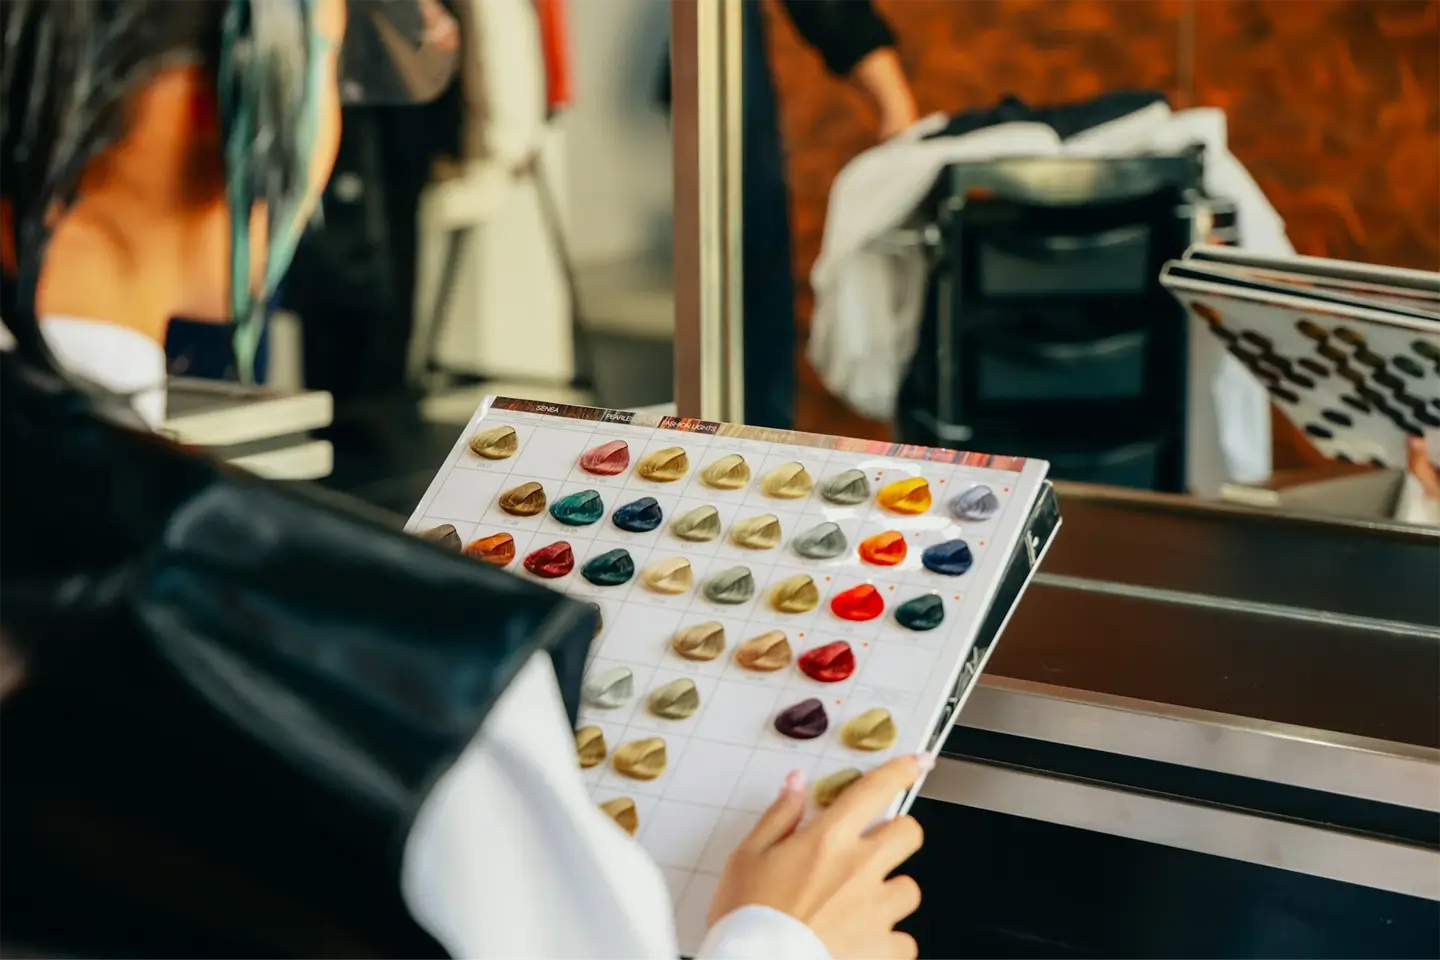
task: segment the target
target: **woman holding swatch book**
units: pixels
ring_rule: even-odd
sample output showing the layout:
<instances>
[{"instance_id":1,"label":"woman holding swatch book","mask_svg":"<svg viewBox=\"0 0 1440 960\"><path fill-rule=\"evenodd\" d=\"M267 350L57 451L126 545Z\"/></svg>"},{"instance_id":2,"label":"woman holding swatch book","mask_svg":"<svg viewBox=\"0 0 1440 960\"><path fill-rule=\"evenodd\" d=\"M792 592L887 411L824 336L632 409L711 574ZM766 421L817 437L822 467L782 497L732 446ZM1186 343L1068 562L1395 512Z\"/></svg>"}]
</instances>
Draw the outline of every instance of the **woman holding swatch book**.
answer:
<instances>
[{"instance_id":1,"label":"woman holding swatch book","mask_svg":"<svg viewBox=\"0 0 1440 960\"><path fill-rule=\"evenodd\" d=\"M670 900L656 865L587 798L576 765L572 730L579 673L595 624L586 606L290 490L232 473L150 435L165 413L163 331L172 315L237 320L240 364L252 360L262 303L281 275L334 163L341 102L423 100L442 89L456 60L454 25L433 0L9 0L0 10L5 48L0 143L5 327L13 342L2 355L0 553L0 737L4 758L0 946L51 955L605 957L677 956ZM922 844L913 819L868 825L930 765L929 757L900 757L869 775L803 826L804 784L793 774L732 858L714 903L702 958L914 957L915 941L893 930L920 902L915 882L889 875Z\"/></svg>"}]
</instances>

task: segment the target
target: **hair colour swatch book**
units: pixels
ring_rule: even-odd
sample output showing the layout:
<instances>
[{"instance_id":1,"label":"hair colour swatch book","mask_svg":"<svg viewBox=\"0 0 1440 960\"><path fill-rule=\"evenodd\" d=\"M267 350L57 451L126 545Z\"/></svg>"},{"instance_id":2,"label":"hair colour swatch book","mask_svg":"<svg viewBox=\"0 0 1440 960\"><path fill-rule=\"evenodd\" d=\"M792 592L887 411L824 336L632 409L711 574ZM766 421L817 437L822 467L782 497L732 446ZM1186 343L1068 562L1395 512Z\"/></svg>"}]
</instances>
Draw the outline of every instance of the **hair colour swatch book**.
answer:
<instances>
[{"instance_id":1,"label":"hair colour swatch book","mask_svg":"<svg viewBox=\"0 0 1440 960\"><path fill-rule=\"evenodd\" d=\"M1194 320L1216 337L1267 389L1279 409L1326 456L1340 461L1403 469L1408 436L1425 436L1435 459L1440 459L1440 274L1304 257L1264 257L1229 248L1201 246L1165 266L1161 280Z\"/></svg>"},{"instance_id":2,"label":"hair colour swatch book","mask_svg":"<svg viewBox=\"0 0 1440 960\"><path fill-rule=\"evenodd\" d=\"M937 751L1060 522L1045 462L752 428L694 420L490 397L475 415L407 524L413 533L437 530L467 554L599 606L603 625L590 650L576 740L576 761L596 803L661 864L676 902L682 950L694 952L723 862L794 768L805 773L815 808L826 806L866 770L898 754ZM889 811L897 815L913 801L913 790Z\"/></svg>"}]
</instances>

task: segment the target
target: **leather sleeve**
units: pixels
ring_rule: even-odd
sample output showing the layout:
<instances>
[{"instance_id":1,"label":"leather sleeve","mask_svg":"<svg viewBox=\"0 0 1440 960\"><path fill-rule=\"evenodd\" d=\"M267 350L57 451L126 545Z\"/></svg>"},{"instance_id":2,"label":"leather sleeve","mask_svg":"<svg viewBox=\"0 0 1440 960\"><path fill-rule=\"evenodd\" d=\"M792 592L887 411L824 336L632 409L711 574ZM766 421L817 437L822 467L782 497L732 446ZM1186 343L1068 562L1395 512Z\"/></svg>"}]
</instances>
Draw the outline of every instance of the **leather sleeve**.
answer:
<instances>
[{"instance_id":1,"label":"leather sleeve","mask_svg":"<svg viewBox=\"0 0 1440 960\"><path fill-rule=\"evenodd\" d=\"M437 948L411 925L398 894L400 852L410 822L432 784L469 742L506 686L538 649L552 653L573 720L581 668L596 621L587 606L308 495L231 471L155 437L110 425L69 390L47 382L6 355L0 373L0 596L0 625L25 657L25 684L0 705L5 855L0 890L6 934L29 943L109 955L433 955ZM256 922L263 909L292 919Z\"/></svg>"},{"instance_id":2,"label":"leather sleeve","mask_svg":"<svg viewBox=\"0 0 1440 960\"><path fill-rule=\"evenodd\" d=\"M782 4L802 38L819 53L829 70L837 76L846 77L867 56L876 50L895 45L894 34L869 0L782 0Z\"/></svg>"}]
</instances>

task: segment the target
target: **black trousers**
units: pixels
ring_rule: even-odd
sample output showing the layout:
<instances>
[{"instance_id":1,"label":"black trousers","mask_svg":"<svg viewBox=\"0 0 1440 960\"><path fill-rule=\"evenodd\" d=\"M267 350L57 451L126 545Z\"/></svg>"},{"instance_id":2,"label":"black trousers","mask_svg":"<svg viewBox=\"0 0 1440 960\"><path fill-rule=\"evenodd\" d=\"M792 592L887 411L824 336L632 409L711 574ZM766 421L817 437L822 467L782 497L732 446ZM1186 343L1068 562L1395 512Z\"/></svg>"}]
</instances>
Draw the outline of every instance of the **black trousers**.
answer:
<instances>
[{"instance_id":1,"label":"black trousers","mask_svg":"<svg viewBox=\"0 0 1440 960\"><path fill-rule=\"evenodd\" d=\"M407 350L414 324L418 202L429 177L433 158L457 135L459 119L454 105L444 100L423 106L346 108L336 168L324 195L324 225L304 238L283 284L279 305L298 314L302 321L306 386L330 391L339 403L398 393L405 385Z\"/></svg>"},{"instance_id":2,"label":"black trousers","mask_svg":"<svg viewBox=\"0 0 1440 960\"><path fill-rule=\"evenodd\" d=\"M765 25L759 2L743 3L744 74L743 79L743 276L745 417L748 424L776 428L793 426L796 390L797 339L788 190L775 91L766 56Z\"/></svg>"}]
</instances>

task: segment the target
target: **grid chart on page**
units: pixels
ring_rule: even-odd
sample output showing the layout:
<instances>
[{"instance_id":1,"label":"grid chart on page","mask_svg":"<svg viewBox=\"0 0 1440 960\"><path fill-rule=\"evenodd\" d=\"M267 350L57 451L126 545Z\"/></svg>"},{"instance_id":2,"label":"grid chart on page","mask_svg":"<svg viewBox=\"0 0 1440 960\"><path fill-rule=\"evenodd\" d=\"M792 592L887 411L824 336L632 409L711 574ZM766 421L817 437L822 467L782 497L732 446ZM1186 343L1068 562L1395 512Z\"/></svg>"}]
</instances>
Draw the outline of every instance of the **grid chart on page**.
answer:
<instances>
[{"instance_id":1,"label":"grid chart on page","mask_svg":"<svg viewBox=\"0 0 1440 960\"><path fill-rule=\"evenodd\" d=\"M775 797L787 772L800 769L808 784L849 768L864 771L896 755L924 750L1039 492L1047 466L1041 462L503 399L487 400L467 427L406 527L413 532L453 524L463 545L507 533L515 545L505 569L599 606L604 627L591 646L587 679L621 667L632 675L633 695L616 706L582 702L578 728L599 727L607 754L581 775L597 805L626 798L632 804L634 835L664 871L675 901L682 949L694 950L724 859ZM785 634L794 662L766 673L744 667L732 656L736 646L774 630ZM664 771L652 779L637 779L616 768L615 753L626 744L659 737L665 745ZM856 749L841 736L848 720L883 709L899 734L883 749ZM719 623L726 646L714 659L690 659L677 653L671 642L683 629ZM804 740L780 733L775 719L785 709L814 698L823 706L824 732ZM676 680L693 684L699 707L675 720L658 715L647 705L650 693ZM791 548L796 538L823 523L834 523L847 547L833 559L808 559ZM931 504L921 512L900 514L879 505L879 494L913 477L926 479ZM712 577L735 567L749 568L756 589L744 602L716 603L703 590ZM621 548L633 559L634 575L618 585L598 586L581 575L590 560ZM578 527L558 521L549 509L569 495L596 490L604 506L599 520ZM804 612L780 612L772 602L774 585L801 574L812 578L819 600ZM659 593L645 585L644 572L676 557L689 563L694 584L678 594ZM766 513L778 519L781 535L768 550L742 546L730 536L738 523ZM862 470L870 493L859 504L839 505L822 497L823 482L848 470ZM675 537L671 523L707 504L719 513L720 534L705 542ZM664 520L649 532L627 532L612 521L618 507L654 497ZM807 651L844 641L854 668L841 677L799 667ZM797 462L814 481L806 495L786 500L765 494L765 478ZM677 447L684 449L689 466L669 483L646 479L638 470L649 454ZM969 547L970 566L959 575L935 573L924 560L926 549L961 540ZM731 454L743 458L751 477L736 489L718 489L701 479L705 467ZM569 543L574 562L563 575L535 576L524 560L558 541ZM894 614L906 601L938 596L944 617L936 627L906 628ZM499 506L502 493L535 482L545 491L547 510L519 517ZM616 440L627 445L628 464L613 476L588 472L581 457ZM863 561L858 547L892 531L904 537L903 559L889 567ZM982 486L994 493L986 518L957 520L948 505L956 496ZM885 612L863 619L844 619L831 608L867 585L865 596ZM504 428L506 448L492 460L471 450L470 439Z\"/></svg>"},{"instance_id":2,"label":"grid chart on page","mask_svg":"<svg viewBox=\"0 0 1440 960\"><path fill-rule=\"evenodd\" d=\"M1430 437L1432 456L1440 456L1440 323L1388 316L1376 311L1300 300L1283 304L1210 292L1194 292L1178 283L1174 291L1191 315L1263 384L1278 408L1329 459L1384 468L1404 468L1408 458L1406 442L1410 436Z\"/></svg>"}]
</instances>

